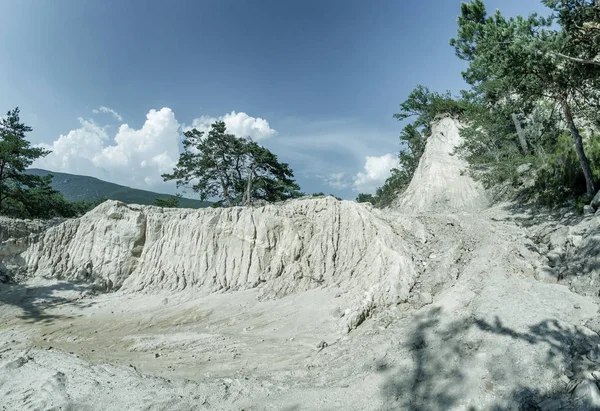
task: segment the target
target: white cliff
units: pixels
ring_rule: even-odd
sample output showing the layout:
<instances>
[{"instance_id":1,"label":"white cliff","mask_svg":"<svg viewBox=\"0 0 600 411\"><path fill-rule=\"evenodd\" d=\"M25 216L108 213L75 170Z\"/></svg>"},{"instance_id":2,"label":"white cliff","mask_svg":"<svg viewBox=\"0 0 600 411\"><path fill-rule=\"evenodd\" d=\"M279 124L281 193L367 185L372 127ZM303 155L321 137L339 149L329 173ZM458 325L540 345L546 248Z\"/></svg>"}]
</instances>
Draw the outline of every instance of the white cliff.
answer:
<instances>
[{"instance_id":1,"label":"white cliff","mask_svg":"<svg viewBox=\"0 0 600 411\"><path fill-rule=\"evenodd\" d=\"M322 199L302 199L256 208L206 209L201 210L165 209L149 206L130 206L110 200L84 216L51 228L22 255L31 276L102 283L109 290L121 289L126 292L194 289L206 293L224 290L232 291L260 287L264 298L280 297L318 287L334 286L361 306L359 318L376 305L385 306L407 300L415 279L415 271L401 236L374 212L362 205L329 197Z\"/></svg>"}]
</instances>

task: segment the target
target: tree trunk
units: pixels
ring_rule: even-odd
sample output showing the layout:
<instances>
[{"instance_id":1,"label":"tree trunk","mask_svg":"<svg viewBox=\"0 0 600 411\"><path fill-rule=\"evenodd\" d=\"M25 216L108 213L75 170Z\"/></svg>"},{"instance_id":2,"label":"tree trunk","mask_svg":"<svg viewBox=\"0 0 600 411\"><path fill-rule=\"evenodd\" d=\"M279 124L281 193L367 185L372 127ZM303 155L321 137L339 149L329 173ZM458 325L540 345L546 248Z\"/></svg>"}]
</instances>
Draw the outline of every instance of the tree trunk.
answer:
<instances>
[{"instance_id":1,"label":"tree trunk","mask_svg":"<svg viewBox=\"0 0 600 411\"><path fill-rule=\"evenodd\" d=\"M226 200L228 208L233 206L233 204L229 195L228 189L226 188L224 188L223 195Z\"/></svg>"},{"instance_id":2,"label":"tree trunk","mask_svg":"<svg viewBox=\"0 0 600 411\"><path fill-rule=\"evenodd\" d=\"M529 152L527 143L520 121L515 113L512 113L511 116L512 119L516 129L518 138L524 155L527 155Z\"/></svg>"},{"instance_id":3,"label":"tree trunk","mask_svg":"<svg viewBox=\"0 0 600 411\"><path fill-rule=\"evenodd\" d=\"M232 207L233 204L232 203L227 186L224 180L221 176L220 180L223 191L223 197L225 198L228 207Z\"/></svg>"},{"instance_id":4,"label":"tree trunk","mask_svg":"<svg viewBox=\"0 0 600 411\"><path fill-rule=\"evenodd\" d=\"M4 171L6 163L5 160L2 160L1 164L0 162L0 214L2 210L2 204L4 199L2 195L2 190L4 179Z\"/></svg>"},{"instance_id":5,"label":"tree trunk","mask_svg":"<svg viewBox=\"0 0 600 411\"><path fill-rule=\"evenodd\" d=\"M588 195L593 196L595 193L595 189L594 180L589 161L585 154L581 136L574 122L570 107L565 97L562 97L560 101L566 121L572 135L576 150L577 155L586 181L586 191Z\"/></svg>"},{"instance_id":6,"label":"tree trunk","mask_svg":"<svg viewBox=\"0 0 600 411\"><path fill-rule=\"evenodd\" d=\"M253 165L248 175L246 190L244 197L244 204L249 206L251 198L251 193L253 181L253 177L255 169L255 165Z\"/></svg>"}]
</instances>

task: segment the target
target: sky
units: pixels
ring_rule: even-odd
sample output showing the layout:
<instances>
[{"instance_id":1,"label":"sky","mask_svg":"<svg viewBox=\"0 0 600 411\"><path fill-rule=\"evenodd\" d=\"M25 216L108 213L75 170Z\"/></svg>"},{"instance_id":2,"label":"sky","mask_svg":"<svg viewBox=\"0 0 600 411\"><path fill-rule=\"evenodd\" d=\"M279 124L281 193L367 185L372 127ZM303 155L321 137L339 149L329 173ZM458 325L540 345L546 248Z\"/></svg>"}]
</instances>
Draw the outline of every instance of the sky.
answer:
<instances>
[{"instance_id":1,"label":"sky","mask_svg":"<svg viewBox=\"0 0 600 411\"><path fill-rule=\"evenodd\" d=\"M19 106L22 120L34 128L28 139L53 151L49 156L35 162L33 166L59 172L87 175L132 187L175 194L175 182L164 182L159 174L171 171L180 154L182 131L192 127L206 129L217 119L225 121L229 131L239 136L253 138L291 166L303 191L331 193L350 200L360 193L373 193L385 180L397 162L402 124L392 117L412 89L420 83L435 91L457 93L465 86L460 75L466 64L457 58L448 43L455 34L461 0L305 0L301 1L261 0L173 0L169 2L149 0L0 0L0 38L4 54L0 62L0 112ZM497 9L510 16L535 12L548 13L538 0L487 0L488 12Z\"/></svg>"}]
</instances>

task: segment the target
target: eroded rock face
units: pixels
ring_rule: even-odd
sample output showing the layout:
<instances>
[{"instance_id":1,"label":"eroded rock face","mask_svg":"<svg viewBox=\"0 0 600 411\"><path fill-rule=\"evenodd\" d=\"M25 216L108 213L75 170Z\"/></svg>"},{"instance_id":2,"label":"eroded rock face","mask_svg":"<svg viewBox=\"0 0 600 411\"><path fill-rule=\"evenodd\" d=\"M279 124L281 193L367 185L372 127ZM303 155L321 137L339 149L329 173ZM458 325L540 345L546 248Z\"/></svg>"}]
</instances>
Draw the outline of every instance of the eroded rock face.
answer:
<instances>
[{"instance_id":1,"label":"eroded rock face","mask_svg":"<svg viewBox=\"0 0 600 411\"><path fill-rule=\"evenodd\" d=\"M399 209L408 213L472 213L483 209L488 206L489 202L481 185L465 174L466 162L453 152L462 141L459 130L459 122L449 117L440 120L432 125L432 135L428 138L426 147L414 176L406 190L399 198L396 205Z\"/></svg>"},{"instance_id":2,"label":"eroded rock face","mask_svg":"<svg viewBox=\"0 0 600 411\"><path fill-rule=\"evenodd\" d=\"M0 217L0 273L7 283L13 276L17 276L23 272L24 264L21 254L37 240L40 234L52 226L61 223L65 219L39 220L31 220L13 219L5 217Z\"/></svg>"},{"instance_id":3,"label":"eroded rock face","mask_svg":"<svg viewBox=\"0 0 600 411\"><path fill-rule=\"evenodd\" d=\"M110 200L79 219L70 220L50 229L22 255L30 275L74 280L103 282L107 289L122 289L126 291L180 291L191 287L205 292L246 289L261 286L265 298L279 297L321 286L337 286L350 298L357 301L357 311L347 317L352 327L358 326L375 306L406 301L415 278L413 265L402 239L377 213L358 204L329 198L304 199L256 208L206 209L202 210L164 209L148 206L130 206Z\"/></svg>"},{"instance_id":4,"label":"eroded rock face","mask_svg":"<svg viewBox=\"0 0 600 411\"><path fill-rule=\"evenodd\" d=\"M14 219L0 216L0 244L10 239L15 239L27 237L33 234L37 234L43 232L49 227L65 220L63 219L55 219L46 221L44 220L30 220Z\"/></svg>"}]
</instances>

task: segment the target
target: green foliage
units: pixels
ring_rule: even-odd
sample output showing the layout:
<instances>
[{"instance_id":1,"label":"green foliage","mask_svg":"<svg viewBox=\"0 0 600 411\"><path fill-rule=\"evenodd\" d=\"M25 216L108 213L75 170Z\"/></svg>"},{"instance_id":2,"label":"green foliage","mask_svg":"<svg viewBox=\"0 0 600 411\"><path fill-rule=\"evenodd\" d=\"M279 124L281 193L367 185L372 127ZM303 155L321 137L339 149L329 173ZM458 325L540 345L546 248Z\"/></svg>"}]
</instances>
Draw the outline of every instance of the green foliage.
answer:
<instances>
[{"instance_id":1,"label":"green foliage","mask_svg":"<svg viewBox=\"0 0 600 411\"><path fill-rule=\"evenodd\" d=\"M67 217L77 216L80 212L80 205L68 202L60 193L52 189L50 184L52 176L39 176L26 173L26 168L32 164L35 160L48 154L49 151L36 147L32 147L30 143L26 138L26 133L31 132L32 128L20 122L20 109L16 108L7 113L5 117L0 120L0 214L20 218L50 218L58 216Z\"/></svg>"},{"instance_id":2,"label":"green foliage","mask_svg":"<svg viewBox=\"0 0 600 411\"><path fill-rule=\"evenodd\" d=\"M600 49L600 9L596 0L543 0L542 2L554 11L557 17L557 20L567 37L567 47L571 54L562 58L576 58L581 61L572 60L574 62L587 65L592 64L599 64L598 53Z\"/></svg>"},{"instance_id":3,"label":"green foliage","mask_svg":"<svg viewBox=\"0 0 600 411\"><path fill-rule=\"evenodd\" d=\"M407 99L401 104L399 113L394 114L393 117L399 120L403 120L412 117L416 117L411 127L416 130L422 131L423 128L428 130L431 123L435 120L437 116L444 114L446 115L459 116L463 113L464 107L462 103L454 99L449 91L444 94L430 91L428 87L418 85L415 89L410 92Z\"/></svg>"},{"instance_id":4,"label":"green foliage","mask_svg":"<svg viewBox=\"0 0 600 411\"><path fill-rule=\"evenodd\" d=\"M382 187L377 188L375 197L376 201L376 206L382 208L391 205L398 196L400 192L407 187L413 174L402 168L395 168L391 170L391 176L387 179Z\"/></svg>"},{"instance_id":5,"label":"green foliage","mask_svg":"<svg viewBox=\"0 0 600 411\"><path fill-rule=\"evenodd\" d=\"M170 197L166 199L158 198L155 199L155 205L159 207L168 208L178 208L180 199L182 197L181 194L177 194L174 196L170 196Z\"/></svg>"},{"instance_id":6,"label":"green foliage","mask_svg":"<svg viewBox=\"0 0 600 411\"><path fill-rule=\"evenodd\" d=\"M55 217L78 217L93 208L104 200L93 202L80 201L74 202L67 201L60 192L52 188L51 184L53 176L51 174L41 175L27 173L26 169L36 159L47 155L49 151L36 147L31 147L30 142L26 140L26 134L33 129L20 122L19 108L8 112L5 118L0 120L0 214L18 218L38 218L47 219Z\"/></svg>"},{"instance_id":7,"label":"green foliage","mask_svg":"<svg viewBox=\"0 0 600 411\"><path fill-rule=\"evenodd\" d=\"M534 190L537 200L546 205L557 205L574 198L589 203L590 199L586 192L586 185L585 178L579 166L576 152L569 135L563 133L559 137L553 151L546 157L538 158ZM585 147L589 157L591 166L595 179L600 179L600 136L593 136L585 140Z\"/></svg>"},{"instance_id":8,"label":"green foliage","mask_svg":"<svg viewBox=\"0 0 600 411\"><path fill-rule=\"evenodd\" d=\"M532 162L530 153L524 153L519 145L517 133L512 118L513 108L510 104L496 105L484 105L474 100L471 105L467 115L469 120L467 124L461 131L463 142L457 149L457 153L467 160L469 164L469 173L476 179L481 180L486 189L509 181L516 181L517 176L516 169L518 165ZM534 140L540 140L532 136L529 140L530 146ZM541 131L546 136L546 130Z\"/></svg>"},{"instance_id":9,"label":"green foliage","mask_svg":"<svg viewBox=\"0 0 600 411\"><path fill-rule=\"evenodd\" d=\"M172 174L162 174L164 180L177 180L177 187L187 187L198 193L202 200L215 197L219 199L218 204L227 206L243 205L259 199L271 202L280 201L300 196L299 187L293 179L293 172L288 164L279 162L277 156L255 142L226 133L225 122L215 122L207 135L195 129L185 132L184 150Z\"/></svg>"},{"instance_id":10,"label":"green foliage","mask_svg":"<svg viewBox=\"0 0 600 411\"><path fill-rule=\"evenodd\" d=\"M581 24L597 17L597 8L585 0L546 1L557 13L561 29L556 29L554 17L545 18L534 14L527 17L506 18L498 11L489 17L481 0L462 4L457 35L450 43L454 48L458 57L469 62L469 67L462 75L472 87L473 95L478 96L486 109L498 106L511 107L512 112L527 116L540 101L549 101L559 108L572 136L574 144L577 148L578 160L586 181L586 191L591 195L595 190L592 174L579 131L573 119L574 115L581 115L580 106L598 105L598 89L600 78L600 65L582 63L575 59L593 59L600 51L600 41L588 41L589 37L580 36Z\"/></svg>"},{"instance_id":11,"label":"green foliage","mask_svg":"<svg viewBox=\"0 0 600 411\"><path fill-rule=\"evenodd\" d=\"M343 199L335 195L330 193L331 194L326 195L326 194L322 192L317 192L319 193L314 193L310 195L313 197L325 197L330 196L335 198L336 200L341 201Z\"/></svg>"},{"instance_id":12,"label":"green foliage","mask_svg":"<svg viewBox=\"0 0 600 411\"><path fill-rule=\"evenodd\" d=\"M376 204L376 200L374 196L371 194L361 194L363 193L357 195L356 201L359 203L367 203Z\"/></svg>"},{"instance_id":13,"label":"green foliage","mask_svg":"<svg viewBox=\"0 0 600 411\"><path fill-rule=\"evenodd\" d=\"M35 160L48 154L48 151L40 148L31 147L30 142L26 140L26 134L33 129L20 122L19 109L15 108L14 110L7 112L6 116L0 120L0 214L19 216L20 211L25 210L34 211L42 211L33 204L28 204L33 195L49 197L55 194L50 188L48 179L32 176L25 173L25 169Z\"/></svg>"}]
</instances>

